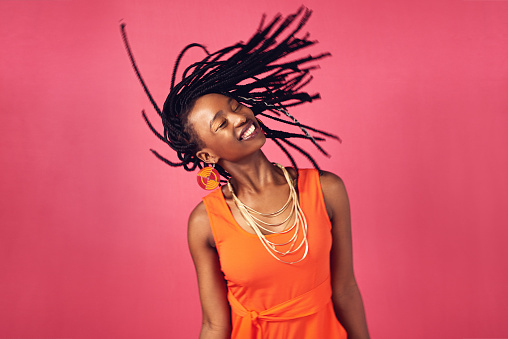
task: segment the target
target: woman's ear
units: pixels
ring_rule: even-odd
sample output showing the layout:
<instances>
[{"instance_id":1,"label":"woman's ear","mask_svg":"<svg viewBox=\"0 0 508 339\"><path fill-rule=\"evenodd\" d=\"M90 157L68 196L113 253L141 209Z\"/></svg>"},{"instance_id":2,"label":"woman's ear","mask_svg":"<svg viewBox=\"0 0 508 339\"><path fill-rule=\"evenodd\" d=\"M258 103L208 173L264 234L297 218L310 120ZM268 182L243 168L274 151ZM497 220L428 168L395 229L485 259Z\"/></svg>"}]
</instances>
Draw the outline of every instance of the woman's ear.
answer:
<instances>
[{"instance_id":1,"label":"woman's ear","mask_svg":"<svg viewBox=\"0 0 508 339\"><path fill-rule=\"evenodd\" d=\"M196 151L196 156L201 160L206 163L217 163L219 159L216 155L209 151L209 150L205 148L201 150L197 152Z\"/></svg>"}]
</instances>

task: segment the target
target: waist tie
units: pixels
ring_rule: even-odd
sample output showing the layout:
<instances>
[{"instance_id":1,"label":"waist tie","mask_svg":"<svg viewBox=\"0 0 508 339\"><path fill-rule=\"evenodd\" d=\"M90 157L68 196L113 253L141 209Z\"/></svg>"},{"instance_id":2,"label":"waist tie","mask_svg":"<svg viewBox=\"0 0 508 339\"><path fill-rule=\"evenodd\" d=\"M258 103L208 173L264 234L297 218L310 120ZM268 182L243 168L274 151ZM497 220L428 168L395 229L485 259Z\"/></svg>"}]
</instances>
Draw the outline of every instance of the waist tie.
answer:
<instances>
[{"instance_id":1,"label":"waist tie","mask_svg":"<svg viewBox=\"0 0 508 339\"><path fill-rule=\"evenodd\" d=\"M290 320L307 316L315 313L324 306L331 300L332 293L330 276L325 281L313 289L301 295L262 311L248 310L235 298L233 294L229 291L227 296L233 312L246 320L241 322L240 328L234 329L235 332L241 334L240 338L254 338L253 333L254 329L257 332L255 337L259 339L263 338L261 325L258 320L269 321L281 321Z\"/></svg>"}]
</instances>

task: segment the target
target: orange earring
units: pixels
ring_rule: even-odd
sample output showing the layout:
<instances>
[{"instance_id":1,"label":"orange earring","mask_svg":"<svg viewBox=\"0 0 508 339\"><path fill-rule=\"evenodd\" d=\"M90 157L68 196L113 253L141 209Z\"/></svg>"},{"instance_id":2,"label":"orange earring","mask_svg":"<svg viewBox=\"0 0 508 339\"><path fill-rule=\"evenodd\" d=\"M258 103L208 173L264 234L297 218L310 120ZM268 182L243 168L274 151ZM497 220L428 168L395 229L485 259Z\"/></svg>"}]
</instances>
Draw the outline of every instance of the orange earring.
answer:
<instances>
[{"instance_id":1,"label":"orange earring","mask_svg":"<svg viewBox=\"0 0 508 339\"><path fill-rule=\"evenodd\" d=\"M263 133L264 132L262 126L261 120L260 119L256 117L256 121L257 120L260 127L260 129Z\"/></svg>"},{"instance_id":2,"label":"orange earring","mask_svg":"<svg viewBox=\"0 0 508 339\"><path fill-rule=\"evenodd\" d=\"M219 172L215 169L215 164L212 164L212 166L208 166L201 169L198 173L197 179L198 185L202 188L206 190L212 190L218 187L220 183L220 176Z\"/></svg>"}]
</instances>

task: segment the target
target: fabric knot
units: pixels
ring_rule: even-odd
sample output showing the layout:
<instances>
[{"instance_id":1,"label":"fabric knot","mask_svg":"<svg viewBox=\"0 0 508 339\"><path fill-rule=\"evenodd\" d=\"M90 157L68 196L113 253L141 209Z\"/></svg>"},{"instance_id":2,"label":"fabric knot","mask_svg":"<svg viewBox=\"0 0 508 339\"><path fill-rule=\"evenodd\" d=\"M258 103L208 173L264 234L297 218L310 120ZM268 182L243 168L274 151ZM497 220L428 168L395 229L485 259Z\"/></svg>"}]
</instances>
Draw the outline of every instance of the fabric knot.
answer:
<instances>
[{"instance_id":1,"label":"fabric knot","mask_svg":"<svg viewBox=\"0 0 508 339\"><path fill-rule=\"evenodd\" d=\"M255 311L249 311L249 313L251 320L254 325L257 325L258 323L259 313Z\"/></svg>"}]
</instances>

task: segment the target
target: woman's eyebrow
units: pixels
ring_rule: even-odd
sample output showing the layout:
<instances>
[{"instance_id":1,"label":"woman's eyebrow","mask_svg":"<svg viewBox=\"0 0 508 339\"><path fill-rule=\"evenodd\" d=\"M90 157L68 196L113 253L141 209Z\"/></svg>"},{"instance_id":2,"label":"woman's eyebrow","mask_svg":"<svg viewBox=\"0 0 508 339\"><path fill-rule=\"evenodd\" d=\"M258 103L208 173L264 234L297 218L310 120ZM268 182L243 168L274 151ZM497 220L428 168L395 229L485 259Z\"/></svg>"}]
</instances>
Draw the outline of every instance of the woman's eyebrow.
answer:
<instances>
[{"instance_id":1,"label":"woman's eyebrow","mask_svg":"<svg viewBox=\"0 0 508 339\"><path fill-rule=\"evenodd\" d=\"M217 118L224 113L222 112L224 111L220 110L214 115L213 119L210 122L210 130L212 129L212 125Z\"/></svg>"},{"instance_id":2,"label":"woman's eyebrow","mask_svg":"<svg viewBox=\"0 0 508 339\"><path fill-rule=\"evenodd\" d=\"M215 120L221 115L223 114L223 110L219 110L214 116L210 122L210 130L212 129L212 125ZM235 99L232 99L234 98L228 97L227 104L230 105L231 101Z\"/></svg>"}]
</instances>

